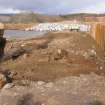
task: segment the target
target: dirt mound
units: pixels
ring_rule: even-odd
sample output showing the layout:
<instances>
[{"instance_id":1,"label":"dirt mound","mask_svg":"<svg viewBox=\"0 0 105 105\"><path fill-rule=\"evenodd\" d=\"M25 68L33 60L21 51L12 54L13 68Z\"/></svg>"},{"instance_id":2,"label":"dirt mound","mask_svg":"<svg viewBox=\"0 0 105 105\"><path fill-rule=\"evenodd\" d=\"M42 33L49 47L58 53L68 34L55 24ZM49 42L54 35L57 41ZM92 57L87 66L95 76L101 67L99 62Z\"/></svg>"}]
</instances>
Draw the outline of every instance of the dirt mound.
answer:
<instances>
[{"instance_id":1,"label":"dirt mound","mask_svg":"<svg viewBox=\"0 0 105 105\"><path fill-rule=\"evenodd\" d=\"M5 51L6 49L6 53L4 58L4 62L1 63L1 66L4 66L12 71L18 72L14 79L17 80L32 80L36 81L39 80L48 81L52 81L58 78L60 78L75 75L85 74L93 72L98 74L103 75L105 74L105 67L103 54L95 42L88 34L85 33L69 32L62 33L49 33L42 37L34 39L17 41L13 42L8 42Z\"/></svg>"}]
</instances>

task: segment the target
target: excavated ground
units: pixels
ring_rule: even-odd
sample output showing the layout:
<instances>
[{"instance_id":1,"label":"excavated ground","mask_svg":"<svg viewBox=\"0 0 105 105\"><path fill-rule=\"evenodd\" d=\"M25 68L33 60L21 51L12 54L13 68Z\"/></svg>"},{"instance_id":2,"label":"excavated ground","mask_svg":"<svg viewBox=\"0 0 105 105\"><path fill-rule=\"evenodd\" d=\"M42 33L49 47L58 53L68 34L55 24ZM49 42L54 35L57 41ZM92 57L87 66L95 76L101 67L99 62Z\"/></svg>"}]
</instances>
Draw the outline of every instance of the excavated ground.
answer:
<instances>
[{"instance_id":1,"label":"excavated ground","mask_svg":"<svg viewBox=\"0 0 105 105\"><path fill-rule=\"evenodd\" d=\"M53 81L60 78L70 76L78 76L81 74L89 74L92 72L96 73L99 75L104 75L105 73L105 69L104 56L102 51L95 42L89 35L85 33L75 32L62 32L58 33L49 33L42 37L28 40L12 41L8 42L5 51L6 52L5 56L3 60L4 60L1 64L2 67L5 67L9 69L10 71L15 72L14 80L23 80L42 81Z\"/></svg>"},{"instance_id":2,"label":"excavated ground","mask_svg":"<svg viewBox=\"0 0 105 105\"><path fill-rule=\"evenodd\" d=\"M4 70L6 74L10 73L7 71L10 71L13 79L13 84L9 83L4 86L0 91L0 105L105 105L105 63L104 54L103 52L95 42L89 35L85 33L75 32L61 32L59 33L49 33L42 37L28 40L10 41L7 44L5 50L5 55L0 64L0 73ZM14 84L15 86L12 85Z\"/></svg>"},{"instance_id":3,"label":"excavated ground","mask_svg":"<svg viewBox=\"0 0 105 105\"><path fill-rule=\"evenodd\" d=\"M3 88L0 92L0 105L105 105L105 77L94 75L96 74L92 74L88 75L82 75L79 77L72 76L60 79L55 82L51 82L47 83L40 81L32 83L31 84L31 85L27 87L28 86L16 86L10 89L7 89Z\"/></svg>"}]
</instances>

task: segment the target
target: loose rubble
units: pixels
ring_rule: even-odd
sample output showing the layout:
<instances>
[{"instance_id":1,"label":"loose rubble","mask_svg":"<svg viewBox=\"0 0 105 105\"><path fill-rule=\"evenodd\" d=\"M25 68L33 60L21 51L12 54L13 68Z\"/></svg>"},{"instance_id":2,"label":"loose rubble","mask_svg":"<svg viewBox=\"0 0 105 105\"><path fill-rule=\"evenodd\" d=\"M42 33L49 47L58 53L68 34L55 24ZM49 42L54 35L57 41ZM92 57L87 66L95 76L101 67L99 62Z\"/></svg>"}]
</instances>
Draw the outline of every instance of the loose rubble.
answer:
<instances>
[{"instance_id":1,"label":"loose rubble","mask_svg":"<svg viewBox=\"0 0 105 105\"><path fill-rule=\"evenodd\" d=\"M13 88L14 84L12 83L6 83L8 84L4 85L3 89L8 89Z\"/></svg>"},{"instance_id":2,"label":"loose rubble","mask_svg":"<svg viewBox=\"0 0 105 105\"><path fill-rule=\"evenodd\" d=\"M104 75L105 73L104 68L105 70L104 57L103 53L100 49L96 48L98 47L96 43L94 43L93 39L90 38L87 33L73 32L68 32L62 33L64 32L61 32L57 33L49 33L44 36L40 38L30 39L32 40L19 41L11 42L7 43L6 49L5 52L4 61L0 65L10 69L11 71L15 71L17 74L18 75L14 76L14 80L18 80L18 81L26 79L26 80L45 81L50 82L48 81L52 81L58 78L66 77L67 76L78 75L82 73L84 74L88 74L92 72L96 73L100 75ZM11 49L8 47L12 44L11 43L13 44L13 48ZM85 34L87 36L85 37L81 37ZM20 46L23 45L25 46Z\"/></svg>"},{"instance_id":3,"label":"loose rubble","mask_svg":"<svg viewBox=\"0 0 105 105\"><path fill-rule=\"evenodd\" d=\"M10 85L8 85L12 83L13 76L12 73L11 73L7 70L0 68L0 89L4 88L2 87L7 87L7 84L10 88Z\"/></svg>"},{"instance_id":4,"label":"loose rubble","mask_svg":"<svg viewBox=\"0 0 105 105\"><path fill-rule=\"evenodd\" d=\"M55 33L49 33L44 36L40 38L22 41L8 42L6 48L4 59L6 60L2 61L0 66L5 67L10 69L2 72L0 72L0 84L1 88L0 93L0 105L99 105L104 105L105 103L105 77L101 75L105 75L105 71L104 58L102 51L97 49L96 47L97 47L96 43L85 33L73 32L68 32L62 33L64 32L57 33L53 32ZM85 37L82 36L85 34ZM12 46L11 48L11 44L12 42ZM91 46L96 46L94 47Z\"/></svg>"},{"instance_id":5,"label":"loose rubble","mask_svg":"<svg viewBox=\"0 0 105 105\"><path fill-rule=\"evenodd\" d=\"M27 87L28 86L16 86L8 90L9 89L2 89L0 93L0 105L37 105L104 105L105 103L105 77L103 76L99 76L93 73L89 75L81 75L78 77L73 76L60 79L55 81L56 82L45 83L41 83L40 86L35 84L38 84L38 82L34 82L34 83Z\"/></svg>"}]
</instances>

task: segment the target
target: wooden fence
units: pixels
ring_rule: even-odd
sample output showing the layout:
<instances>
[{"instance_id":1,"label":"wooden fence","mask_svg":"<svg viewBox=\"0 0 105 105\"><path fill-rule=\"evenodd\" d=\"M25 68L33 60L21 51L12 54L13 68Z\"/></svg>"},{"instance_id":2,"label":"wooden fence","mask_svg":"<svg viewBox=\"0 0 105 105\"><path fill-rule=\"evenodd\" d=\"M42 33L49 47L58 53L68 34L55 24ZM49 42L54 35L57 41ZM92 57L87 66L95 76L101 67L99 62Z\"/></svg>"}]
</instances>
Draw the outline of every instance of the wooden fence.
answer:
<instances>
[{"instance_id":1,"label":"wooden fence","mask_svg":"<svg viewBox=\"0 0 105 105\"><path fill-rule=\"evenodd\" d=\"M105 50L105 24L97 23L99 24L94 24L92 27L92 35L91 33L92 36L96 41L99 46L104 50Z\"/></svg>"}]
</instances>

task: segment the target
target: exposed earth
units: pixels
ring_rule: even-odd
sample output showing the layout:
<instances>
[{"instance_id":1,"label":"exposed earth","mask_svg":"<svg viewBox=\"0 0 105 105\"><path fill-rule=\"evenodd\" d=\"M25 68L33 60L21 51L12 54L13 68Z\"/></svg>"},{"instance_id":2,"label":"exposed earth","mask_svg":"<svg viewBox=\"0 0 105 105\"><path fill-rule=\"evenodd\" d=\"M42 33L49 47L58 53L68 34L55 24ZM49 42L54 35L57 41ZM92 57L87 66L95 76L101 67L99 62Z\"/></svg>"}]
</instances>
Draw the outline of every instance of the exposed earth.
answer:
<instances>
[{"instance_id":1,"label":"exposed earth","mask_svg":"<svg viewBox=\"0 0 105 105\"><path fill-rule=\"evenodd\" d=\"M14 81L12 81L15 86L10 89L6 89L6 84L1 91L0 96L0 105L104 105L105 103L105 90L104 92L105 84L105 62L104 53L90 36L90 35L86 33L76 32L54 32L52 33L48 33L45 35L41 37L32 39L15 41L8 41L5 50L5 55L1 62L1 71L9 71L12 75L13 73L12 80Z\"/></svg>"}]
</instances>

